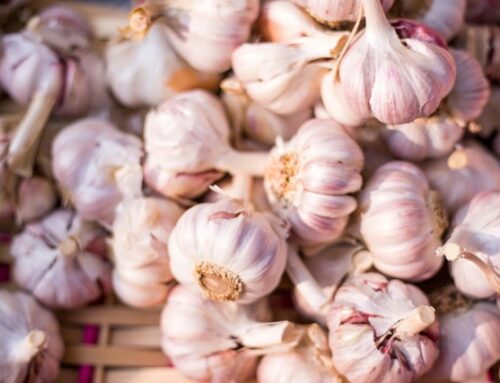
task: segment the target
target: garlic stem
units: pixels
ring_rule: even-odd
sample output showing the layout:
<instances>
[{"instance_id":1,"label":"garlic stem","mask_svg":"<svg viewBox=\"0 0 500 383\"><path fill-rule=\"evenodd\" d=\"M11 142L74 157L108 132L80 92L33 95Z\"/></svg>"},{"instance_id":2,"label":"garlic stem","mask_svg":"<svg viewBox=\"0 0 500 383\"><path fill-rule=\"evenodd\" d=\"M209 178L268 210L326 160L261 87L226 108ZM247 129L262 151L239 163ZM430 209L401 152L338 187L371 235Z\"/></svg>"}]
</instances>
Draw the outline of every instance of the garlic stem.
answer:
<instances>
[{"instance_id":1,"label":"garlic stem","mask_svg":"<svg viewBox=\"0 0 500 383\"><path fill-rule=\"evenodd\" d=\"M292 281L299 294L302 295L309 305L316 311L321 311L327 304L329 300L320 287L301 259L296 249L290 246L289 246L286 270L287 274Z\"/></svg>"},{"instance_id":2,"label":"garlic stem","mask_svg":"<svg viewBox=\"0 0 500 383\"><path fill-rule=\"evenodd\" d=\"M57 92L47 91L37 91L33 97L27 111L19 125L11 142L9 147L7 163L16 174L24 177L28 177L32 175L33 169L33 165L41 136L45 125L52 111L57 99Z\"/></svg>"},{"instance_id":3,"label":"garlic stem","mask_svg":"<svg viewBox=\"0 0 500 383\"><path fill-rule=\"evenodd\" d=\"M252 206L252 200L253 176L238 174L233 176L231 188L231 197L244 201L244 206Z\"/></svg>"},{"instance_id":4,"label":"garlic stem","mask_svg":"<svg viewBox=\"0 0 500 383\"><path fill-rule=\"evenodd\" d=\"M47 336L43 331L37 330L31 330L24 338L20 340L15 349L15 355L16 359L23 361L29 361L41 351L45 347L47 340Z\"/></svg>"},{"instance_id":5,"label":"garlic stem","mask_svg":"<svg viewBox=\"0 0 500 383\"><path fill-rule=\"evenodd\" d=\"M200 261L195 267L194 275L205 296L210 299L216 301L234 301L239 299L243 291L244 285L240 278L237 274L223 266L218 265L205 261Z\"/></svg>"},{"instance_id":6,"label":"garlic stem","mask_svg":"<svg viewBox=\"0 0 500 383\"><path fill-rule=\"evenodd\" d=\"M366 25L366 29L365 33L368 38L372 38L376 40L382 38L391 39L395 37L400 43L396 33L387 18L384 10L380 0L363 0L363 8L365 15ZM380 41L377 42L380 44Z\"/></svg>"},{"instance_id":7,"label":"garlic stem","mask_svg":"<svg viewBox=\"0 0 500 383\"><path fill-rule=\"evenodd\" d=\"M242 345L248 348L268 348L274 346L278 346L286 344L293 346L299 342L304 332L304 329L288 321L279 321L281 322L261 323L255 324L246 329L239 339Z\"/></svg>"},{"instance_id":8,"label":"garlic stem","mask_svg":"<svg viewBox=\"0 0 500 383\"><path fill-rule=\"evenodd\" d=\"M227 172L233 175L239 174L253 176L263 176L269 157L268 153L260 152L240 152L230 149L224 155L219 158L215 165L216 169Z\"/></svg>"},{"instance_id":9,"label":"garlic stem","mask_svg":"<svg viewBox=\"0 0 500 383\"><path fill-rule=\"evenodd\" d=\"M405 318L396 323L394 327L394 336L400 338L405 338L417 335L419 333L425 329L435 321L435 309L431 306L425 305L421 305L416 308Z\"/></svg>"},{"instance_id":10,"label":"garlic stem","mask_svg":"<svg viewBox=\"0 0 500 383\"><path fill-rule=\"evenodd\" d=\"M467 154L463 148L457 148L449 157L447 163L448 167L453 170L457 170L462 169L467 166L468 162L468 158Z\"/></svg>"},{"instance_id":11,"label":"garlic stem","mask_svg":"<svg viewBox=\"0 0 500 383\"><path fill-rule=\"evenodd\" d=\"M61 253L63 256L72 258L73 257L78 253L79 247L78 243L74 237L71 236L66 238L59 244L58 248Z\"/></svg>"}]
</instances>

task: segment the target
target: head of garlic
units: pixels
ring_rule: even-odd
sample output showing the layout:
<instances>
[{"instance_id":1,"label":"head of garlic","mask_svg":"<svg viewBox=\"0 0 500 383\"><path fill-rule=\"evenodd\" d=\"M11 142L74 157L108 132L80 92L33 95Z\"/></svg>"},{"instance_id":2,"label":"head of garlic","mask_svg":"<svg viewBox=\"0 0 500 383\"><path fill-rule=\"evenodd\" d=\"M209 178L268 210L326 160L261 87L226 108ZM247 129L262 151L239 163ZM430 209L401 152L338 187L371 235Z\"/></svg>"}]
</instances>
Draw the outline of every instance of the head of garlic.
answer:
<instances>
[{"instance_id":1,"label":"head of garlic","mask_svg":"<svg viewBox=\"0 0 500 383\"><path fill-rule=\"evenodd\" d=\"M305 123L288 143L277 145L273 150L265 172L265 185L270 203L275 211L290 223L293 235L298 242L305 245L311 245L329 242L339 237L347 225L348 217L357 207L355 198L349 195L361 189L362 179L360 173L363 167L363 153L357 144L341 126L330 120L313 119Z\"/></svg>"},{"instance_id":2,"label":"head of garlic","mask_svg":"<svg viewBox=\"0 0 500 383\"><path fill-rule=\"evenodd\" d=\"M250 303L270 293L278 284L284 271L287 256L286 231L281 222L274 217L265 213L258 213L246 208L242 201L233 199L226 199L213 203L203 203L190 208L178 221L169 239L169 251L171 271L177 281L203 293L207 298L218 301L235 301L239 303Z\"/></svg>"},{"instance_id":3,"label":"head of garlic","mask_svg":"<svg viewBox=\"0 0 500 383\"><path fill-rule=\"evenodd\" d=\"M449 237L437 253L445 256L451 263L450 270L457 289L463 293L476 299L484 299L500 293L500 189L478 193L473 199L456 213L453 222L453 229Z\"/></svg>"},{"instance_id":4,"label":"head of garlic","mask_svg":"<svg viewBox=\"0 0 500 383\"><path fill-rule=\"evenodd\" d=\"M42 306L31 296L22 292L12 292L2 289L0 293L0 333L2 341L0 348L0 381L4 383L33 382L45 383L54 382L59 374L59 367L64 351L64 345L57 319L52 313Z\"/></svg>"},{"instance_id":5,"label":"head of garlic","mask_svg":"<svg viewBox=\"0 0 500 383\"><path fill-rule=\"evenodd\" d=\"M402 124L410 122L420 117L425 117L435 112L442 100L451 90L455 80L456 66L452 56L448 51L445 41L435 32L427 27L410 20L402 20L389 23L379 0L363 0L363 9L366 15L366 28L356 38L338 64L338 69L325 76L322 83L322 99L329 114L339 123L350 126L360 125L372 118L387 124ZM387 86L388 83L398 84L394 86Z\"/></svg>"},{"instance_id":6,"label":"head of garlic","mask_svg":"<svg viewBox=\"0 0 500 383\"><path fill-rule=\"evenodd\" d=\"M58 199L56 190L52 182L46 178L37 176L33 177L27 178L21 180L18 187L16 209L16 213L17 221L21 223L28 222L36 220L49 213L56 205Z\"/></svg>"},{"instance_id":7,"label":"head of garlic","mask_svg":"<svg viewBox=\"0 0 500 383\"><path fill-rule=\"evenodd\" d=\"M76 122L63 129L56 137L52 144L52 166L55 178L62 189L64 198L71 202L84 219L100 221L103 225L108 226L112 223L116 207L123 198L123 194L118 185L120 175L140 167L140 163L142 155L142 144L139 138L121 131L106 121L94 118L87 118Z\"/></svg>"},{"instance_id":8,"label":"head of garlic","mask_svg":"<svg viewBox=\"0 0 500 383\"><path fill-rule=\"evenodd\" d=\"M13 276L16 283L23 288L29 291L40 301L49 307L70 309L81 307L100 298L111 291L111 267L103 255L95 252L93 245L104 239L104 232L94 224L84 220L77 214L69 210L60 209L55 211L40 221L27 225L23 231L15 237L11 245L10 252L14 259L13 270Z\"/></svg>"},{"instance_id":9,"label":"head of garlic","mask_svg":"<svg viewBox=\"0 0 500 383\"><path fill-rule=\"evenodd\" d=\"M423 166L423 170L427 177L431 186L439 192L442 198L443 202L449 213L454 213L462 206L468 202L479 192L493 189L500 188L500 162L478 143L470 140L466 140L448 157L430 161Z\"/></svg>"},{"instance_id":10,"label":"head of garlic","mask_svg":"<svg viewBox=\"0 0 500 383\"><path fill-rule=\"evenodd\" d=\"M437 342L439 332L433 308L428 305L428 300L424 293L415 286L396 280L389 281L379 273L367 273L354 276L342 285L336 294L327 318L329 333L329 339L334 367L352 383L368 383L389 382L410 383L429 371L439 354Z\"/></svg>"},{"instance_id":11,"label":"head of garlic","mask_svg":"<svg viewBox=\"0 0 500 383\"><path fill-rule=\"evenodd\" d=\"M141 197L125 201L119 206L113 225L113 236L112 245L114 260L113 286L116 293L122 301L130 305L138 307L145 307L154 306L164 302L169 290L167 285L173 278L170 270L168 252L168 240L176 222L184 211L173 202L163 199L152 197Z\"/></svg>"},{"instance_id":12,"label":"head of garlic","mask_svg":"<svg viewBox=\"0 0 500 383\"><path fill-rule=\"evenodd\" d=\"M221 73L230 69L232 52L240 45L246 42L250 37L252 26L258 15L260 3L258 0L167 0L165 4L165 11L168 37L173 47L193 68L206 73Z\"/></svg>"},{"instance_id":13,"label":"head of garlic","mask_svg":"<svg viewBox=\"0 0 500 383\"><path fill-rule=\"evenodd\" d=\"M368 181L359 198L360 216L360 231L367 246L373 255L375 267L389 276L414 281L420 281L428 279L436 273L444 261L435 255L435 249L441 245L441 237L447 227L447 216L445 211L442 207L439 194L431 189L422 171L413 164L400 161L394 161L381 166Z\"/></svg>"},{"instance_id":14,"label":"head of garlic","mask_svg":"<svg viewBox=\"0 0 500 383\"><path fill-rule=\"evenodd\" d=\"M263 322L270 319L270 312L264 300L250 305L239 305L234 302L215 302L203 299L201 295L180 284L171 291L161 317L162 348L177 369L190 378L199 381L214 383L230 382L243 383L254 374L258 356L267 350L295 344L300 336L300 330L289 322Z\"/></svg>"}]
</instances>

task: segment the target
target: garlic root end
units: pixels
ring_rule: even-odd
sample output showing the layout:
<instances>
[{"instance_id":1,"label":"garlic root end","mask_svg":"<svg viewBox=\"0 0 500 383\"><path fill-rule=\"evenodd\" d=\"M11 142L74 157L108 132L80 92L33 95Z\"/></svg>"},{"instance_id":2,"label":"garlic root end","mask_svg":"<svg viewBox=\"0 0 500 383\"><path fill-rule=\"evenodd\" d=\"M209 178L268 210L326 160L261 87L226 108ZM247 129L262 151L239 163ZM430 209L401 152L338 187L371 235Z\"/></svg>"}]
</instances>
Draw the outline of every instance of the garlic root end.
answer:
<instances>
[{"instance_id":1,"label":"garlic root end","mask_svg":"<svg viewBox=\"0 0 500 383\"><path fill-rule=\"evenodd\" d=\"M416 335L417 334L424 330L435 321L435 309L431 306L425 305L421 305L416 308L405 318L401 320L395 325L394 330L394 334L396 337L403 338Z\"/></svg>"}]
</instances>

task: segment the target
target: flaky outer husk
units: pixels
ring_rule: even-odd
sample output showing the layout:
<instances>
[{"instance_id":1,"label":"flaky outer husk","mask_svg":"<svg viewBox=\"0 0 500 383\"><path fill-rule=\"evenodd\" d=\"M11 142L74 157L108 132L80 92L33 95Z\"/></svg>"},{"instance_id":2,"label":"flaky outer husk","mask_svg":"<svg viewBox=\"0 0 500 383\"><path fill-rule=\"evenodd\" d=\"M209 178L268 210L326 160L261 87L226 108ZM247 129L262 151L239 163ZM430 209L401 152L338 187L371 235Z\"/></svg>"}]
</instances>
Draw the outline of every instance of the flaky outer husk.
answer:
<instances>
[{"instance_id":1,"label":"flaky outer husk","mask_svg":"<svg viewBox=\"0 0 500 383\"><path fill-rule=\"evenodd\" d=\"M10 292L3 289L0 293L0 336L2 340L0 347L0 381L4 383L17 383L21 382L46 383L54 382L59 374L59 366L64 350L64 345L57 320L53 314L39 304L30 295L20 292ZM22 342L29 336L32 331L42 332L47 339L39 349L33 344Z\"/></svg>"}]
</instances>

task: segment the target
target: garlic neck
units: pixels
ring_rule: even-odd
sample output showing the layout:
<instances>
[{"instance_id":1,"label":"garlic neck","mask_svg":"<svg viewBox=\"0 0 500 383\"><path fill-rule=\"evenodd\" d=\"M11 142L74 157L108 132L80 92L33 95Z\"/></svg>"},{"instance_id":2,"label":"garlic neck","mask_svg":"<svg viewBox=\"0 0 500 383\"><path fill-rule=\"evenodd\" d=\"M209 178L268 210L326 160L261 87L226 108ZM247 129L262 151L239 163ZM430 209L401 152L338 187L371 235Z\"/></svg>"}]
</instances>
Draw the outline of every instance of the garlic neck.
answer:
<instances>
[{"instance_id":1,"label":"garlic neck","mask_svg":"<svg viewBox=\"0 0 500 383\"><path fill-rule=\"evenodd\" d=\"M440 195L437 191L431 190L428 195L427 200L427 206L431 213L432 217L432 222L435 236L439 239L443 235L447 228L449 223L446 211L443 206Z\"/></svg>"},{"instance_id":2,"label":"garlic neck","mask_svg":"<svg viewBox=\"0 0 500 383\"><path fill-rule=\"evenodd\" d=\"M243 292L244 285L239 276L228 268L205 261L201 261L195 266L194 275L205 296L210 299L216 301L234 301L238 300Z\"/></svg>"},{"instance_id":3,"label":"garlic neck","mask_svg":"<svg viewBox=\"0 0 500 383\"><path fill-rule=\"evenodd\" d=\"M399 38L388 20L380 0L363 0L363 10L365 15L366 25L366 33L368 38L373 39L379 43L381 38L395 39L399 42Z\"/></svg>"},{"instance_id":4,"label":"garlic neck","mask_svg":"<svg viewBox=\"0 0 500 383\"><path fill-rule=\"evenodd\" d=\"M257 323L248 327L239 337L240 343L245 347L251 349L260 349L265 352L275 347L284 348L292 348L296 346L303 336L304 330L302 326L298 326L288 321L280 321L282 322L261 323Z\"/></svg>"},{"instance_id":5,"label":"garlic neck","mask_svg":"<svg viewBox=\"0 0 500 383\"><path fill-rule=\"evenodd\" d=\"M299 162L298 155L294 153L285 153L278 156L273 156L268 165L265 172L265 177L270 189L278 201L284 205L292 205L296 198L296 194L298 187L298 179L297 175L299 170Z\"/></svg>"},{"instance_id":6,"label":"garlic neck","mask_svg":"<svg viewBox=\"0 0 500 383\"><path fill-rule=\"evenodd\" d=\"M42 331L38 330L32 330L23 338L17 343L14 352L14 358L19 361L28 362L31 360L45 348L48 339L46 334Z\"/></svg>"},{"instance_id":7,"label":"garlic neck","mask_svg":"<svg viewBox=\"0 0 500 383\"><path fill-rule=\"evenodd\" d=\"M403 339L414 336L426 329L430 325L435 321L435 311L433 307L426 305L421 305L416 308L406 317L396 323L393 329L394 331L394 336L398 338Z\"/></svg>"},{"instance_id":8,"label":"garlic neck","mask_svg":"<svg viewBox=\"0 0 500 383\"><path fill-rule=\"evenodd\" d=\"M73 258L77 255L79 250L79 246L77 240L73 236L69 236L60 242L58 248L60 252L64 257Z\"/></svg>"}]
</instances>

